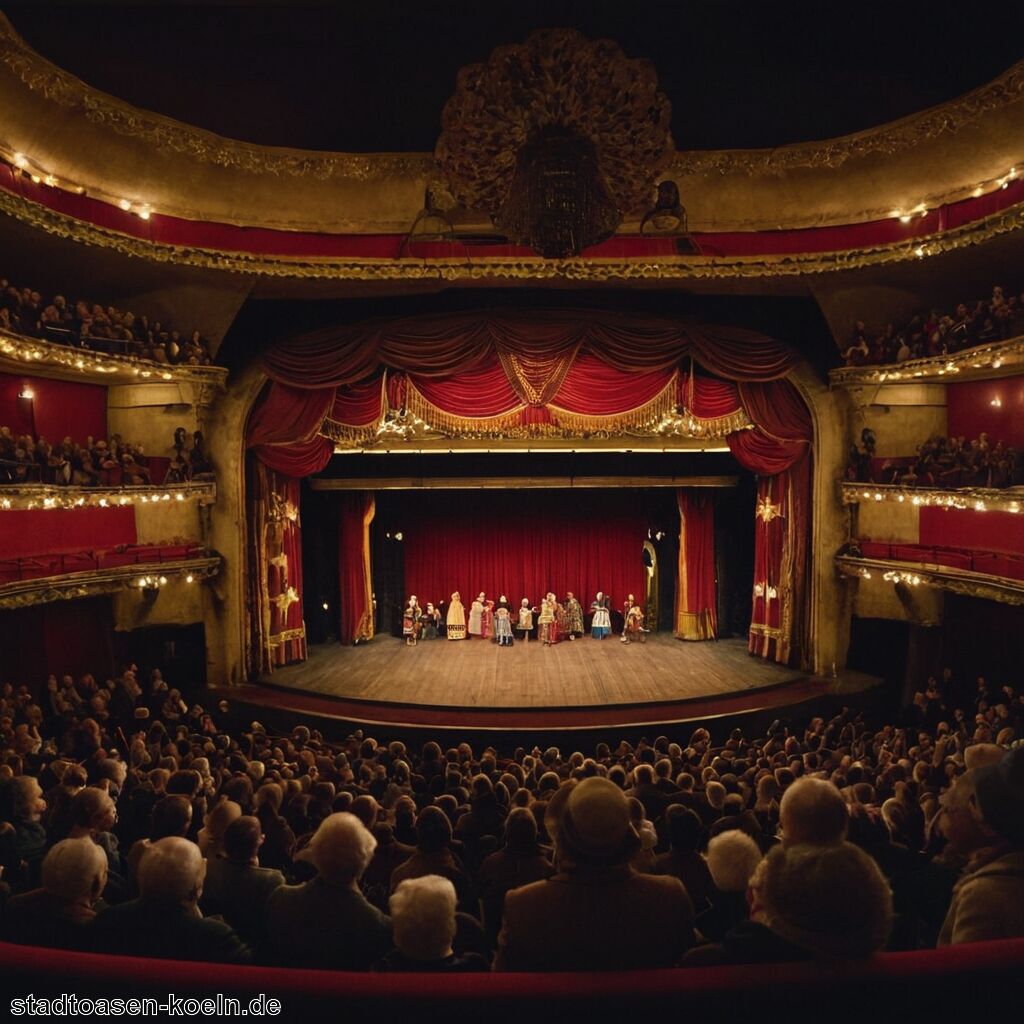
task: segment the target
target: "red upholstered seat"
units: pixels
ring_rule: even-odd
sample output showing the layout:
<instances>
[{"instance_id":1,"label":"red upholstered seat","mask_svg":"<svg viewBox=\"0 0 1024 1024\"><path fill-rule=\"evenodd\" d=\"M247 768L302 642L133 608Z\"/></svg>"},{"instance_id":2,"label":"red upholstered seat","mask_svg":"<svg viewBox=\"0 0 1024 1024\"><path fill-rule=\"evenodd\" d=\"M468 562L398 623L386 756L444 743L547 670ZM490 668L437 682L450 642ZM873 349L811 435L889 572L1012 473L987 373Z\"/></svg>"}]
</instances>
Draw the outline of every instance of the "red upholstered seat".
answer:
<instances>
[{"instance_id":1,"label":"red upholstered seat","mask_svg":"<svg viewBox=\"0 0 1024 1024\"><path fill-rule=\"evenodd\" d=\"M950 550L936 549L933 556L935 563L941 565L961 569L970 570L972 567L972 559L970 554Z\"/></svg>"},{"instance_id":2,"label":"red upholstered seat","mask_svg":"<svg viewBox=\"0 0 1024 1024\"><path fill-rule=\"evenodd\" d=\"M159 552L161 560L173 560L188 558L190 549L188 545L166 545L160 547Z\"/></svg>"},{"instance_id":3,"label":"red upholstered seat","mask_svg":"<svg viewBox=\"0 0 1024 1024\"><path fill-rule=\"evenodd\" d=\"M892 545L892 557L897 560L910 562L921 563L934 560L934 553L932 549L926 548L920 545L911 545L907 544L897 545Z\"/></svg>"},{"instance_id":4,"label":"red upholstered seat","mask_svg":"<svg viewBox=\"0 0 1024 1024\"><path fill-rule=\"evenodd\" d=\"M148 456L145 460L145 464L150 473L151 484L158 485L163 483L170 465L171 459L168 457Z\"/></svg>"},{"instance_id":5,"label":"red upholstered seat","mask_svg":"<svg viewBox=\"0 0 1024 1024\"><path fill-rule=\"evenodd\" d=\"M21 579L32 579L55 575L59 575L61 571L61 560L59 555L48 558L33 558L21 560Z\"/></svg>"},{"instance_id":6,"label":"red upholstered seat","mask_svg":"<svg viewBox=\"0 0 1024 1024\"><path fill-rule=\"evenodd\" d=\"M98 560L90 553L74 553L62 555L62 571L65 573L73 573L98 569Z\"/></svg>"},{"instance_id":7,"label":"red upholstered seat","mask_svg":"<svg viewBox=\"0 0 1024 1024\"><path fill-rule=\"evenodd\" d=\"M124 551L106 551L99 554L98 559L100 569L112 568L121 566L130 565L135 563L135 556L133 550L129 549Z\"/></svg>"},{"instance_id":8,"label":"red upholstered seat","mask_svg":"<svg viewBox=\"0 0 1024 1024\"><path fill-rule=\"evenodd\" d=\"M887 559L892 557L891 551L893 547L888 542L884 542L865 540L860 541L860 547L863 557L868 558L876 558Z\"/></svg>"}]
</instances>

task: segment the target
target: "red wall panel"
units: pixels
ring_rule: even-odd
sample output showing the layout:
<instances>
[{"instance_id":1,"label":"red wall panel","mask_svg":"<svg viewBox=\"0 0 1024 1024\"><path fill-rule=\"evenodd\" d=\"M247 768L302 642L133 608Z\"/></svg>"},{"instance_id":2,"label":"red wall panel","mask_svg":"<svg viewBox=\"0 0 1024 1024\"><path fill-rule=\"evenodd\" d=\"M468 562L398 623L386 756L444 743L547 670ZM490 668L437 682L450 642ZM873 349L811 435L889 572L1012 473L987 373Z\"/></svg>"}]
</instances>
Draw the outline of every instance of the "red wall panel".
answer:
<instances>
[{"instance_id":1,"label":"red wall panel","mask_svg":"<svg viewBox=\"0 0 1024 1024\"><path fill-rule=\"evenodd\" d=\"M134 507L127 507L35 510L11 510L0 513L0 558L9 558L104 549L123 544L134 544L137 539Z\"/></svg>"},{"instance_id":2,"label":"red wall panel","mask_svg":"<svg viewBox=\"0 0 1024 1024\"><path fill-rule=\"evenodd\" d=\"M974 551L1024 554L1024 514L992 511L980 512L969 510L948 510L932 507L922 507L919 514L920 544L926 546L956 547Z\"/></svg>"},{"instance_id":3,"label":"red wall panel","mask_svg":"<svg viewBox=\"0 0 1024 1024\"><path fill-rule=\"evenodd\" d=\"M103 385L95 385L18 375L0 374L0 426L9 426L14 432L45 436L51 443L60 442L66 435L83 442L90 435L99 439L107 437L107 388ZM21 399L17 396L28 386L34 394L33 400Z\"/></svg>"},{"instance_id":4,"label":"red wall panel","mask_svg":"<svg viewBox=\"0 0 1024 1024\"><path fill-rule=\"evenodd\" d=\"M947 387L947 432L949 436L964 436L968 439L977 438L981 432L987 433L992 444L1000 440L1017 448L1024 448L1024 375L988 381L975 381L952 384ZM999 405L992 405L993 400L997 400Z\"/></svg>"}]
</instances>

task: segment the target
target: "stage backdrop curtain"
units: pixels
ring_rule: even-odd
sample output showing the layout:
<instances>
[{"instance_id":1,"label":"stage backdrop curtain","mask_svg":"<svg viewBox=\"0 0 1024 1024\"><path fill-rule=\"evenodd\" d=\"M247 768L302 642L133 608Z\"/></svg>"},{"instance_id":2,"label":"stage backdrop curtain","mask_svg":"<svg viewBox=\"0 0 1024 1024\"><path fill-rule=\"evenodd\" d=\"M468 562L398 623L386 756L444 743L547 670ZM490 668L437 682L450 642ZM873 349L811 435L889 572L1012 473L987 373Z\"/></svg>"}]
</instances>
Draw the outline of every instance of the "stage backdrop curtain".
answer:
<instances>
[{"instance_id":1,"label":"stage backdrop curtain","mask_svg":"<svg viewBox=\"0 0 1024 1024\"><path fill-rule=\"evenodd\" d=\"M649 524L635 496L626 491L601 496L600 502L586 492L558 490L542 492L435 492L418 496L401 528L404 535L406 588L424 607L427 601L448 603L451 593L459 591L466 607L481 590L496 601L503 593L514 607L526 596L535 605L549 589L562 597L571 590L587 609L599 589L611 598L611 607L618 608L629 593L645 594L645 570L641 558Z\"/></svg>"},{"instance_id":2,"label":"stage backdrop curtain","mask_svg":"<svg viewBox=\"0 0 1024 1024\"><path fill-rule=\"evenodd\" d=\"M339 532L340 634L342 644L355 643L372 639L374 635L373 592L370 546L370 527L375 514L375 496L369 492L347 492L340 495Z\"/></svg>"},{"instance_id":3,"label":"stage backdrop curtain","mask_svg":"<svg viewBox=\"0 0 1024 1024\"><path fill-rule=\"evenodd\" d=\"M714 532L714 504L711 495L696 489L679 488L677 498L680 520L680 537L676 596L675 637L686 640L711 640L717 636L717 609Z\"/></svg>"},{"instance_id":4,"label":"stage backdrop curtain","mask_svg":"<svg viewBox=\"0 0 1024 1024\"><path fill-rule=\"evenodd\" d=\"M306 659L306 634L302 604L302 566L301 527L299 515L300 481L280 473L254 459L250 461L249 485L250 565L255 570L249 573L250 674L270 673L281 666Z\"/></svg>"}]
</instances>

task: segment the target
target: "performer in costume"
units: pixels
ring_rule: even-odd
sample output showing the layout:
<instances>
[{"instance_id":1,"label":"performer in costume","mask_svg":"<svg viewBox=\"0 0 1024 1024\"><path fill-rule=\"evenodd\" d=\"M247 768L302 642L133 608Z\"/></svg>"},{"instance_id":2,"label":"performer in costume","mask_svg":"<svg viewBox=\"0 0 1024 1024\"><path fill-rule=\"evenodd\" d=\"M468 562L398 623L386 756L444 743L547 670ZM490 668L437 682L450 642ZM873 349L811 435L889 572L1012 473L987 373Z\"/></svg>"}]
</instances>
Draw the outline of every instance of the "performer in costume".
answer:
<instances>
[{"instance_id":1,"label":"performer in costume","mask_svg":"<svg viewBox=\"0 0 1024 1024\"><path fill-rule=\"evenodd\" d=\"M565 615L566 623L565 628L570 640L575 640L578 636L582 636L584 632L584 623L583 610L581 605L572 592L567 592L565 607Z\"/></svg>"},{"instance_id":2,"label":"performer in costume","mask_svg":"<svg viewBox=\"0 0 1024 1024\"><path fill-rule=\"evenodd\" d=\"M495 604L493 600L486 599L485 595L481 594L480 597L483 601L483 608L481 614L481 638L486 639L490 637L494 634L494 610Z\"/></svg>"},{"instance_id":3,"label":"performer in costume","mask_svg":"<svg viewBox=\"0 0 1024 1024\"><path fill-rule=\"evenodd\" d=\"M498 646L513 646L513 641L512 622L507 604L503 605L499 603L494 614L495 633Z\"/></svg>"},{"instance_id":4,"label":"performer in costume","mask_svg":"<svg viewBox=\"0 0 1024 1024\"><path fill-rule=\"evenodd\" d=\"M626 615L623 642L627 643L636 642L646 642L646 632L644 628L644 614L638 603L634 601Z\"/></svg>"},{"instance_id":5,"label":"performer in costume","mask_svg":"<svg viewBox=\"0 0 1024 1024\"><path fill-rule=\"evenodd\" d=\"M482 591L478 596L471 604L468 622L468 633L471 637L482 635L482 623L485 599L485 595Z\"/></svg>"},{"instance_id":6,"label":"performer in costume","mask_svg":"<svg viewBox=\"0 0 1024 1024\"><path fill-rule=\"evenodd\" d=\"M610 634L611 630L609 607L609 600L602 592L598 592L590 608L593 613L591 632L594 639L603 639Z\"/></svg>"},{"instance_id":7,"label":"performer in costume","mask_svg":"<svg viewBox=\"0 0 1024 1024\"><path fill-rule=\"evenodd\" d=\"M432 602L428 602L424 613L422 619L424 626L423 635L425 639L429 640L438 638L440 629L440 613L434 606Z\"/></svg>"},{"instance_id":8,"label":"performer in costume","mask_svg":"<svg viewBox=\"0 0 1024 1024\"><path fill-rule=\"evenodd\" d=\"M534 626L534 613L535 609L529 604L529 599L524 597L521 602L521 604L518 614L518 629L522 632L524 641L528 641L533 630Z\"/></svg>"},{"instance_id":9,"label":"performer in costume","mask_svg":"<svg viewBox=\"0 0 1024 1024\"><path fill-rule=\"evenodd\" d=\"M550 641L552 645L557 644L561 639L563 635L564 617L564 611L553 592L548 592L547 599L551 606L554 619L550 633Z\"/></svg>"},{"instance_id":10,"label":"performer in costume","mask_svg":"<svg viewBox=\"0 0 1024 1024\"><path fill-rule=\"evenodd\" d=\"M466 636L466 623L464 609L459 592L454 592L451 596L446 618L446 632L448 641L464 640Z\"/></svg>"},{"instance_id":11,"label":"performer in costume","mask_svg":"<svg viewBox=\"0 0 1024 1024\"><path fill-rule=\"evenodd\" d=\"M544 646L551 646L551 635L555 622L555 615L554 606L546 595L541 603L538 621L538 639L541 640Z\"/></svg>"},{"instance_id":12,"label":"performer in costume","mask_svg":"<svg viewBox=\"0 0 1024 1024\"><path fill-rule=\"evenodd\" d=\"M416 595L411 595L403 613L403 634L406 639L406 646L415 646L421 631L422 626L421 619L422 611L418 603Z\"/></svg>"},{"instance_id":13,"label":"performer in costume","mask_svg":"<svg viewBox=\"0 0 1024 1024\"><path fill-rule=\"evenodd\" d=\"M627 629L629 614L635 603L635 598L633 594L629 594L622 607L623 623L623 630L621 638L622 642L627 642Z\"/></svg>"}]
</instances>

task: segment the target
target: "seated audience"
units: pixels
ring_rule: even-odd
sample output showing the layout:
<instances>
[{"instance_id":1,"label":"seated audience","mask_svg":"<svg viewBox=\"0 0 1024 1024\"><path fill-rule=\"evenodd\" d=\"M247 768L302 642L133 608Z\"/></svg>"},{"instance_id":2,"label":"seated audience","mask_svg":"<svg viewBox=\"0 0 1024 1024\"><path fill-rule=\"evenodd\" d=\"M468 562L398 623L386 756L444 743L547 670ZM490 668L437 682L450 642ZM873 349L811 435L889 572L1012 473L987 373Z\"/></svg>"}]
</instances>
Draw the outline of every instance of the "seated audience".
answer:
<instances>
[{"instance_id":1,"label":"seated audience","mask_svg":"<svg viewBox=\"0 0 1024 1024\"><path fill-rule=\"evenodd\" d=\"M952 900L939 937L939 945L1024 936L1024 749L1016 748L1002 755L999 761L971 768L942 796L939 826L954 851L967 859L962 875L954 887Z\"/></svg>"},{"instance_id":2,"label":"seated audience","mask_svg":"<svg viewBox=\"0 0 1024 1024\"><path fill-rule=\"evenodd\" d=\"M94 934L97 948L110 952L149 957L235 963L245 963L251 959L251 952L230 926L216 918L203 916L199 908L206 865L196 845L183 837L166 837L152 844L140 861L138 868L138 898L111 908L103 913L96 922Z\"/></svg>"},{"instance_id":3,"label":"seated audience","mask_svg":"<svg viewBox=\"0 0 1024 1024\"><path fill-rule=\"evenodd\" d=\"M810 777L803 777L791 783L783 794L779 810L780 831L783 845L790 846L807 844L814 845L830 845L842 842L846 836L849 820L848 808L837 788L826 780Z\"/></svg>"},{"instance_id":4,"label":"seated audience","mask_svg":"<svg viewBox=\"0 0 1024 1024\"><path fill-rule=\"evenodd\" d=\"M42 887L13 897L8 902L0 919L0 930L5 940L27 945L67 949L86 949L90 948L91 932L89 928L103 907L100 897L107 883L107 860L103 850L88 838L61 840L50 849L42 863Z\"/></svg>"},{"instance_id":5,"label":"seated audience","mask_svg":"<svg viewBox=\"0 0 1024 1024\"><path fill-rule=\"evenodd\" d=\"M282 886L274 890L268 902L263 955L271 962L293 966L320 967L341 970L367 969L390 949L392 941L391 920L370 904L360 892L358 883L372 857L376 844L372 835L352 813L340 812L328 816L319 826L308 847L299 855L312 863L317 872L315 878L296 886Z\"/></svg>"},{"instance_id":6,"label":"seated audience","mask_svg":"<svg viewBox=\"0 0 1024 1024\"><path fill-rule=\"evenodd\" d=\"M888 937L892 916L891 893L880 871L868 855L850 843L836 842L825 845L781 845L773 848L759 864L749 885L749 919L732 928L720 944L697 948L687 955L684 966L865 958L882 949Z\"/></svg>"},{"instance_id":7,"label":"seated audience","mask_svg":"<svg viewBox=\"0 0 1024 1024\"><path fill-rule=\"evenodd\" d=\"M257 946L262 940L266 907L272 893L286 882L283 874L277 870L260 867L259 854L263 836L258 819L252 816L242 816L235 819L225 831L222 854L208 859L204 886L203 907L206 912L221 914L247 944Z\"/></svg>"},{"instance_id":8,"label":"seated audience","mask_svg":"<svg viewBox=\"0 0 1024 1024\"><path fill-rule=\"evenodd\" d=\"M486 971L489 966L485 957L471 952L458 957L451 947L456 934L456 895L454 886L448 879L432 875L403 880L388 901L393 928L395 948L373 966L376 971L420 971L441 972Z\"/></svg>"},{"instance_id":9,"label":"seated audience","mask_svg":"<svg viewBox=\"0 0 1024 1024\"><path fill-rule=\"evenodd\" d=\"M507 893L495 967L499 970L603 970L674 965L693 943L693 907L680 881L670 876L638 875L629 864L641 842L632 824L628 801L618 786L605 779L596 777L564 783L549 801L545 817L546 829L554 841L557 873L551 880L539 881ZM628 944L617 940L621 935L631 936Z\"/></svg>"},{"instance_id":10,"label":"seated audience","mask_svg":"<svg viewBox=\"0 0 1024 1024\"><path fill-rule=\"evenodd\" d=\"M732 829L711 838L708 845L707 864L714 886L709 898L710 906L697 917L697 927L701 934L710 941L720 941L724 936L748 917L747 893L749 883L762 857L761 851L756 842L742 830Z\"/></svg>"}]
</instances>

